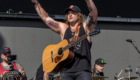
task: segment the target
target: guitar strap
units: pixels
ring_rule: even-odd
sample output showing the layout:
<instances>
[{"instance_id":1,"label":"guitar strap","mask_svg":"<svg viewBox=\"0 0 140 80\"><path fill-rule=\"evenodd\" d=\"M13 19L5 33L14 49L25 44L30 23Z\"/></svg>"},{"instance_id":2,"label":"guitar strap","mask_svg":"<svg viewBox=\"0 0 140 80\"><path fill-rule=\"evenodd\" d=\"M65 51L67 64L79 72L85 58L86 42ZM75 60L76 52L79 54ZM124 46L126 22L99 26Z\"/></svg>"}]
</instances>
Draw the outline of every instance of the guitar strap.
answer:
<instances>
[{"instance_id":1,"label":"guitar strap","mask_svg":"<svg viewBox=\"0 0 140 80\"><path fill-rule=\"evenodd\" d=\"M81 26L80 24L77 28L73 37L73 41L71 42L73 42L78 39L79 31Z\"/></svg>"}]
</instances>

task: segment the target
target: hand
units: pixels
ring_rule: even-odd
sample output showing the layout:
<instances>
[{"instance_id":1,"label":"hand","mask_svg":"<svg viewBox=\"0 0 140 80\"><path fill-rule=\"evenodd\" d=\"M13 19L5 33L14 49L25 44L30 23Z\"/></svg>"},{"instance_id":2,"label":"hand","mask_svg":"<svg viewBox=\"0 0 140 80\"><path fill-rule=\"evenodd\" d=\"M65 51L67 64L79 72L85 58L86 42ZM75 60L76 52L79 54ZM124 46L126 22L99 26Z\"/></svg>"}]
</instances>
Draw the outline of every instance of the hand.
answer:
<instances>
[{"instance_id":1,"label":"hand","mask_svg":"<svg viewBox=\"0 0 140 80\"><path fill-rule=\"evenodd\" d=\"M33 2L31 3L36 3L38 1L36 0L30 0Z\"/></svg>"},{"instance_id":2,"label":"hand","mask_svg":"<svg viewBox=\"0 0 140 80\"><path fill-rule=\"evenodd\" d=\"M24 71L23 71L21 71L22 75L20 76L25 77L26 75Z\"/></svg>"},{"instance_id":3,"label":"hand","mask_svg":"<svg viewBox=\"0 0 140 80\"><path fill-rule=\"evenodd\" d=\"M0 75L0 78L4 77L2 76L8 71L4 71L6 72L2 72L4 73Z\"/></svg>"}]
</instances>

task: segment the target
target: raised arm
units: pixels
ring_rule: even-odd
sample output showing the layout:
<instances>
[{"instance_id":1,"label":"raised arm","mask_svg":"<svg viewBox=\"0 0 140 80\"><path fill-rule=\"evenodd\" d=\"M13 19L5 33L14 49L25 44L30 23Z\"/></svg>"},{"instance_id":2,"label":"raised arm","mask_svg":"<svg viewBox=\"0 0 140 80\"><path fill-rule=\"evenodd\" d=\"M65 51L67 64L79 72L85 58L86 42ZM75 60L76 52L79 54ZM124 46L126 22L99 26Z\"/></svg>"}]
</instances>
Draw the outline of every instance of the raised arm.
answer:
<instances>
[{"instance_id":1,"label":"raised arm","mask_svg":"<svg viewBox=\"0 0 140 80\"><path fill-rule=\"evenodd\" d=\"M87 33L88 33L93 30L97 23L97 20L98 12L95 5L92 0L85 0L87 4L87 6L90 12L88 16L83 25L84 25L85 28Z\"/></svg>"},{"instance_id":2,"label":"raised arm","mask_svg":"<svg viewBox=\"0 0 140 80\"><path fill-rule=\"evenodd\" d=\"M45 11L37 0L31 0L32 2L32 3L36 4L34 5L37 12L40 17L47 26L55 32L59 34L61 33L61 31L60 22L56 21L50 17L49 16L47 12Z\"/></svg>"}]
</instances>

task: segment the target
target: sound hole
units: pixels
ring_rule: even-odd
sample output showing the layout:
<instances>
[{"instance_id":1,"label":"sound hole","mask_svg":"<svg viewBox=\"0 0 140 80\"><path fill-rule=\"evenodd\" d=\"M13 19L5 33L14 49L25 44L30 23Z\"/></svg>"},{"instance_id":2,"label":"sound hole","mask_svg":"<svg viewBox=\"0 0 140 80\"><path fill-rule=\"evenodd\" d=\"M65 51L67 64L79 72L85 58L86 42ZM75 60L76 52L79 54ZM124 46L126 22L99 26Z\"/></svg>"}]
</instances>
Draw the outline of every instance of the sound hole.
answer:
<instances>
[{"instance_id":1,"label":"sound hole","mask_svg":"<svg viewBox=\"0 0 140 80\"><path fill-rule=\"evenodd\" d=\"M58 51L58 55L60 55L64 52L63 51L61 47Z\"/></svg>"}]
</instances>

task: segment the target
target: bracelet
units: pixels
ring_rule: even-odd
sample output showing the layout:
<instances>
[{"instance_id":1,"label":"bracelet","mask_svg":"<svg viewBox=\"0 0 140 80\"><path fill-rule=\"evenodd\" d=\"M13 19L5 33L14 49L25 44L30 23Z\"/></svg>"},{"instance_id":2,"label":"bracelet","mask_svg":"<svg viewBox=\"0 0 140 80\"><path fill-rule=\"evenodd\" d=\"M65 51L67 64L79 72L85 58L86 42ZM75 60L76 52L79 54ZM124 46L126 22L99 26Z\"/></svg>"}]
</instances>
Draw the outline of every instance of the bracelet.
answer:
<instances>
[{"instance_id":1,"label":"bracelet","mask_svg":"<svg viewBox=\"0 0 140 80\"><path fill-rule=\"evenodd\" d=\"M36 5L40 2L37 1L38 2L32 4Z\"/></svg>"}]
</instances>

